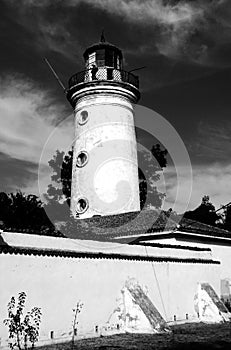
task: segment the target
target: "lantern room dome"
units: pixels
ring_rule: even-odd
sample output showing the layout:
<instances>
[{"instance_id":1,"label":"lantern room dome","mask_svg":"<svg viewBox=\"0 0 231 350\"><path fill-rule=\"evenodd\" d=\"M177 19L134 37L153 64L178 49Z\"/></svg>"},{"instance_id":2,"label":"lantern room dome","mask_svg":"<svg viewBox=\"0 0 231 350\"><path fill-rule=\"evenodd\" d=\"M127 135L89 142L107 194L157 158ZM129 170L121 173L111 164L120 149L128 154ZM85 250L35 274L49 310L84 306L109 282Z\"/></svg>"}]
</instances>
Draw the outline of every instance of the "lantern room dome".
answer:
<instances>
[{"instance_id":1,"label":"lantern room dome","mask_svg":"<svg viewBox=\"0 0 231 350\"><path fill-rule=\"evenodd\" d=\"M89 56L90 54L99 50L106 49L106 50L110 50L116 52L121 59L122 59L122 52L119 48L114 45L110 43L105 41L106 42L99 42L92 45L86 49L83 55L84 59L86 60Z\"/></svg>"}]
</instances>

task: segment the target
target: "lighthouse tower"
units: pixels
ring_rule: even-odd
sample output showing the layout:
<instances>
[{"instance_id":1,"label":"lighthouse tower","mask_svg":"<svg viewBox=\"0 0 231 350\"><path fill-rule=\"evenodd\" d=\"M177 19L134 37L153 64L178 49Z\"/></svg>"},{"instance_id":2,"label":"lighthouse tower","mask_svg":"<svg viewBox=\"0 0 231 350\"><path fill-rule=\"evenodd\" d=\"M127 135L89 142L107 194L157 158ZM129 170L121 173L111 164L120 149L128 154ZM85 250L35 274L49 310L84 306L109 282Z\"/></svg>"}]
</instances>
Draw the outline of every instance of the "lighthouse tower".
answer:
<instances>
[{"instance_id":1,"label":"lighthouse tower","mask_svg":"<svg viewBox=\"0 0 231 350\"><path fill-rule=\"evenodd\" d=\"M87 218L97 215L110 215L141 210L140 209L136 138L134 125L133 104L139 100L140 94L138 89L139 83L137 76L123 70L123 59L121 50L115 46L107 42L102 34L100 42L88 47L84 53L85 69L70 78L67 97L74 110L75 122L75 138L73 146L72 184L71 191L71 211L75 218Z\"/></svg>"}]
</instances>

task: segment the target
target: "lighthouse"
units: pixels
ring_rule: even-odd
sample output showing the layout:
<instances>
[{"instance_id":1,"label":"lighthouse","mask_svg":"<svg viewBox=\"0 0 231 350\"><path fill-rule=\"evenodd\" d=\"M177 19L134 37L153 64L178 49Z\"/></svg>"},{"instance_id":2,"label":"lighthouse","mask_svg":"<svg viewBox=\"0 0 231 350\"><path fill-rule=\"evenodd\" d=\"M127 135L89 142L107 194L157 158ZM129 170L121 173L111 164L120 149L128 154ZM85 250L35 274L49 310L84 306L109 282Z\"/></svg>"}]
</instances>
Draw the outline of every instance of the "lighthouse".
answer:
<instances>
[{"instance_id":1,"label":"lighthouse","mask_svg":"<svg viewBox=\"0 0 231 350\"><path fill-rule=\"evenodd\" d=\"M137 153L137 149L134 122L134 111L133 106L140 98L138 77L123 69L123 56L121 50L115 46L105 41L103 33L99 42L87 48L83 54L85 65L84 70L73 75L69 80L69 87L67 93L67 98L74 110L74 121L75 135L73 145L72 179L71 194L71 211L74 217L79 219L92 217L98 215L104 216L136 211L140 211Z\"/></svg>"}]
</instances>

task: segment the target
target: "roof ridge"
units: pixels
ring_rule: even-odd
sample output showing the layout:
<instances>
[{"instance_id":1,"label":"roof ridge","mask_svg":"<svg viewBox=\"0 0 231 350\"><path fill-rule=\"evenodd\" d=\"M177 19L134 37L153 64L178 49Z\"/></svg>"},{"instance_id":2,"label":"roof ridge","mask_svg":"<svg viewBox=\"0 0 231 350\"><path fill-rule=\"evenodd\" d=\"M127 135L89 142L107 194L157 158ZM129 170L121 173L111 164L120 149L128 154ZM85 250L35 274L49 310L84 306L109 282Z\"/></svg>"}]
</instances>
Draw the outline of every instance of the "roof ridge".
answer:
<instances>
[{"instance_id":1,"label":"roof ridge","mask_svg":"<svg viewBox=\"0 0 231 350\"><path fill-rule=\"evenodd\" d=\"M195 220L187 218L186 218L183 216L180 222L180 226L181 225L181 221L183 220L187 222L190 222L195 224L199 224L201 226L209 228L212 230L214 230L214 229L221 232L226 233L227 233L231 234L231 231L215 226L200 222L200 221Z\"/></svg>"}]
</instances>

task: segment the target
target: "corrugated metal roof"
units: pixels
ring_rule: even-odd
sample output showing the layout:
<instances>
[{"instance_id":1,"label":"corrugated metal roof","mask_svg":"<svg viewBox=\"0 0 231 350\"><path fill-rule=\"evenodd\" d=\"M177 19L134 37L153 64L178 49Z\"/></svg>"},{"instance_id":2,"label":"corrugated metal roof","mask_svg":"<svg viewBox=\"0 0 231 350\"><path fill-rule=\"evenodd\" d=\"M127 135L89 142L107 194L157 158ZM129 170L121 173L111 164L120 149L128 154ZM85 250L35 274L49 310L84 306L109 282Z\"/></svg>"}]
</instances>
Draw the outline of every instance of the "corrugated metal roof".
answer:
<instances>
[{"instance_id":1,"label":"corrugated metal roof","mask_svg":"<svg viewBox=\"0 0 231 350\"><path fill-rule=\"evenodd\" d=\"M159 247L130 246L125 244L120 244L109 242L102 242L61 238L43 236L9 232L1 232L0 249L2 253L30 255L57 256L63 257L82 258L108 259L131 260L155 261L164 262L205 263L219 264L219 262L212 259L211 252L207 251L180 250L174 247L166 247L164 250Z\"/></svg>"}]
</instances>

